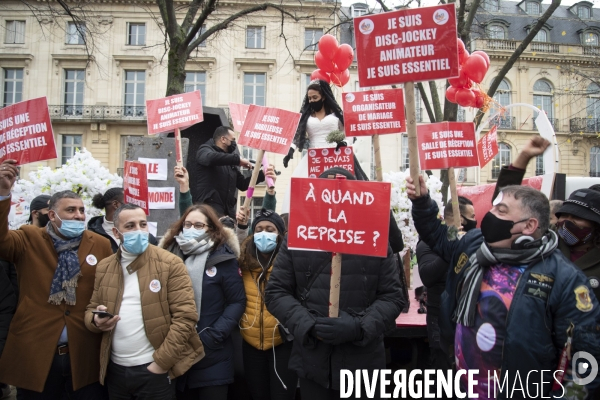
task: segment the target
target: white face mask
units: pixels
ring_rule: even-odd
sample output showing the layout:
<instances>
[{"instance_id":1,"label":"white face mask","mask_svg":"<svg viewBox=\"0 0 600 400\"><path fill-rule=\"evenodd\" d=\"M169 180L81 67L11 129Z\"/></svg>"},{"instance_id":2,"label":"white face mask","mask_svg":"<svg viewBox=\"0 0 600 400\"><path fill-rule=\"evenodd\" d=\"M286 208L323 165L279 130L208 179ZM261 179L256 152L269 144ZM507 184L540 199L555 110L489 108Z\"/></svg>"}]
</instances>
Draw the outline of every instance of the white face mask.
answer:
<instances>
[{"instance_id":1,"label":"white face mask","mask_svg":"<svg viewBox=\"0 0 600 400\"><path fill-rule=\"evenodd\" d=\"M194 240L202 236L206 233L206 229L199 229L199 230L193 227L189 227L191 228L183 228L182 235L186 240Z\"/></svg>"}]
</instances>

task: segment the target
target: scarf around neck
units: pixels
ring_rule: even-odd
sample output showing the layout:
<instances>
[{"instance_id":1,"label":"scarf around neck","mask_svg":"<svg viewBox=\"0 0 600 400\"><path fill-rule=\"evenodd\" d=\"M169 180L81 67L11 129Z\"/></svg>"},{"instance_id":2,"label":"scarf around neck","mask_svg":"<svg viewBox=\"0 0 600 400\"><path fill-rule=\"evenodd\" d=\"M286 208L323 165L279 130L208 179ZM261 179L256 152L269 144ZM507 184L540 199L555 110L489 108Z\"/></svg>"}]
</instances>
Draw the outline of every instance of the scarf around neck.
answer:
<instances>
[{"instance_id":1,"label":"scarf around neck","mask_svg":"<svg viewBox=\"0 0 600 400\"><path fill-rule=\"evenodd\" d=\"M198 314L199 317L200 315L202 296L202 287L205 267L210 251L214 244L207 233L195 239L187 240L182 235L174 236L177 242L181 251L186 257L184 261L192 282L192 286L194 291L194 297Z\"/></svg>"},{"instance_id":2,"label":"scarf around neck","mask_svg":"<svg viewBox=\"0 0 600 400\"><path fill-rule=\"evenodd\" d=\"M46 227L47 232L50 236L53 242L55 249L58 254L58 263L51 285L48 303L59 305L64 301L69 305L76 305L76 291L78 279L81 277L80 263L77 255L77 251L83 237L81 236L71 239L65 240L59 237L56 233L52 224L50 222Z\"/></svg>"},{"instance_id":3,"label":"scarf around neck","mask_svg":"<svg viewBox=\"0 0 600 400\"><path fill-rule=\"evenodd\" d=\"M539 247L521 249L499 248L490 248L484 240L479 249L469 259L471 266L466 270L464 281L458 303L457 307L452 318L454 322L469 327L473 326L475 321L475 315L482 282L484 274L490 266L502 263L509 265L527 265L542 259L548 256L557 248L558 242L558 236L552 231L548 231L539 241Z\"/></svg>"}]
</instances>

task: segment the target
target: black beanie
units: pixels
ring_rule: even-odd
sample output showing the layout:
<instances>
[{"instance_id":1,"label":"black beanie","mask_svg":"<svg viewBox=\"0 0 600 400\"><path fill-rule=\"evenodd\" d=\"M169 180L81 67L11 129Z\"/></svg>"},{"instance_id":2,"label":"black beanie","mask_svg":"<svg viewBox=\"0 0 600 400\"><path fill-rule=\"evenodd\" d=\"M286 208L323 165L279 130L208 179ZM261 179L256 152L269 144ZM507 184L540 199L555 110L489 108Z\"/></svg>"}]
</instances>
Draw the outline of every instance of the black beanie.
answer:
<instances>
[{"instance_id":1,"label":"black beanie","mask_svg":"<svg viewBox=\"0 0 600 400\"><path fill-rule=\"evenodd\" d=\"M286 231L285 224L282 218L278 214L271 210L263 209L256 212L253 222L251 227L253 232L255 233L255 228L258 223L262 221L267 221L273 223L277 229L279 235L283 236Z\"/></svg>"}]
</instances>

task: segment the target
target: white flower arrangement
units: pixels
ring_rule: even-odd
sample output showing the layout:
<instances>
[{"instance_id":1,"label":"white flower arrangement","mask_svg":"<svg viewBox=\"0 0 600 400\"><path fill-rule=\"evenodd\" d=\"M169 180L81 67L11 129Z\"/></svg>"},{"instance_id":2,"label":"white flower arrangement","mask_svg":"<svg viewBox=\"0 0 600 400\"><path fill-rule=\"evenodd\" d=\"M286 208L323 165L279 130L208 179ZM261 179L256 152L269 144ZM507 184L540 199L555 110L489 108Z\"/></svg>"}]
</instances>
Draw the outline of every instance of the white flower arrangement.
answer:
<instances>
[{"instance_id":1,"label":"white flower arrangement","mask_svg":"<svg viewBox=\"0 0 600 400\"><path fill-rule=\"evenodd\" d=\"M61 167L54 169L47 167L40 167L37 171L29 172L29 180L21 179L16 182L12 190L12 201L21 203L22 208L27 211L18 215L12 211L9 217L9 225L11 229L15 229L27 222L29 215L29 203L37 196L41 194L51 195L59 191L70 190L79 193L85 205L86 221L95 216L101 215L102 211L91 206L92 198L96 193L103 193L111 187L122 187L122 178L115 174L111 174L108 169L102 166L100 161L94 159L91 153L85 149L79 150Z\"/></svg>"},{"instance_id":2,"label":"white flower arrangement","mask_svg":"<svg viewBox=\"0 0 600 400\"><path fill-rule=\"evenodd\" d=\"M396 172L384 173L383 180L392 184L391 193L391 207L398 226L402 234L405 247L405 251L410 248L414 251L418 242L418 234L414 225L411 212L412 208L412 204L406 193L406 182L405 178L410 175L410 170L405 172ZM443 211L441 189L442 183L438 178L432 175L427 180L426 184L432 199L437 202L439 208Z\"/></svg>"}]
</instances>

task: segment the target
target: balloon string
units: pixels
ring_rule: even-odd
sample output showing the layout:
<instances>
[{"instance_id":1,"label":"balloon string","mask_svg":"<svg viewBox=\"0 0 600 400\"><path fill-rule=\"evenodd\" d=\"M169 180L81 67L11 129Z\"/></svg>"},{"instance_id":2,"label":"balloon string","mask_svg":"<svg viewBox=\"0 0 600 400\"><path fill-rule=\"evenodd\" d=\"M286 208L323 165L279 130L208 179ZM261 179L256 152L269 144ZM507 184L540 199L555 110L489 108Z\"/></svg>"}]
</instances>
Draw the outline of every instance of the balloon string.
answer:
<instances>
[{"instance_id":1,"label":"balloon string","mask_svg":"<svg viewBox=\"0 0 600 400\"><path fill-rule=\"evenodd\" d=\"M504 116L506 109L498 102L487 94L486 92L479 83L475 83L475 85L484 96L484 100L483 105L480 109L484 114L492 108L499 110L500 116Z\"/></svg>"}]
</instances>

